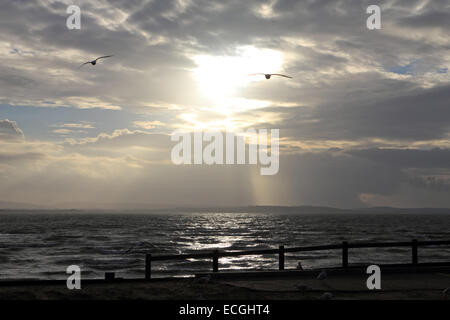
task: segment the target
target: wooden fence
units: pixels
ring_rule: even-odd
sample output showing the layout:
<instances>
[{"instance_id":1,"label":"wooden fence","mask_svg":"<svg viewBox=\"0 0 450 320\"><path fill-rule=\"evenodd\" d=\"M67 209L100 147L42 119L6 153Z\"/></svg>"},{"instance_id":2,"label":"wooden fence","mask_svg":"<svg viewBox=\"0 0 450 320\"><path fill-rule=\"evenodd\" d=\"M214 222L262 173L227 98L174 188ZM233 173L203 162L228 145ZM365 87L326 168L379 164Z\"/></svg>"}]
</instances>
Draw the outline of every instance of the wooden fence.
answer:
<instances>
[{"instance_id":1,"label":"wooden fence","mask_svg":"<svg viewBox=\"0 0 450 320\"><path fill-rule=\"evenodd\" d=\"M242 251L223 251L215 250L211 252L201 253L195 253L172 255L158 255L146 254L145 265L145 279L151 279L151 265L153 261L158 261L181 260L194 258L197 259L204 259L208 258L212 259L212 272L219 272L219 257L229 257L253 255L278 254L279 266L279 270L284 270L285 264L285 253L331 250L342 250L342 268L348 268L348 250L354 248L377 248L400 247L411 247L411 261L412 265L418 265L418 247L446 245L450 245L450 241L423 241L413 240L408 242L360 243L350 243L345 241L340 244L336 244L316 246L286 248L281 244L278 249L266 249Z\"/></svg>"}]
</instances>

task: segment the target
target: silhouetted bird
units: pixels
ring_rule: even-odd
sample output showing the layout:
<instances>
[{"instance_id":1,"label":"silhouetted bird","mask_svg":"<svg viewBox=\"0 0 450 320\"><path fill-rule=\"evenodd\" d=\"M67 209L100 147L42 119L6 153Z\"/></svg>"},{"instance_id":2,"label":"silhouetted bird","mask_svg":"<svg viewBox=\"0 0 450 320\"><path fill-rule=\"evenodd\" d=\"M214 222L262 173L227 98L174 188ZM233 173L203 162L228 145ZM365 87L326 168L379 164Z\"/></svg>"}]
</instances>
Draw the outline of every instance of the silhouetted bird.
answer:
<instances>
[{"instance_id":1,"label":"silhouetted bird","mask_svg":"<svg viewBox=\"0 0 450 320\"><path fill-rule=\"evenodd\" d=\"M105 58L108 58L113 56L114 55L109 55L107 56L103 56L99 57L94 60L83 63L80 67L80 68L85 65L88 64L92 64L94 66L96 65L98 60Z\"/></svg>"},{"instance_id":2,"label":"silhouetted bird","mask_svg":"<svg viewBox=\"0 0 450 320\"><path fill-rule=\"evenodd\" d=\"M256 73L254 74L250 74L250 76L259 75L264 75L267 80L271 79L271 76L279 76L287 78L293 78L291 77L286 75L280 74L270 74L260 73Z\"/></svg>"}]
</instances>

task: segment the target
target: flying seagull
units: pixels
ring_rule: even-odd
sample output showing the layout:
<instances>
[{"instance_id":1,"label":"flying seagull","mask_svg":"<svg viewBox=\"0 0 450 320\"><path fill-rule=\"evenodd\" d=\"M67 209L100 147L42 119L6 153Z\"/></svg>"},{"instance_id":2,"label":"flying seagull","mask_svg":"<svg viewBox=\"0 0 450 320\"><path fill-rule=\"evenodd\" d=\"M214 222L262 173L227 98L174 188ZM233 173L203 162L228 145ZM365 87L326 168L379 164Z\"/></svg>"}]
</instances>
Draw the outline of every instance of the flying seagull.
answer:
<instances>
[{"instance_id":1,"label":"flying seagull","mask_svg":"<svg viewBox=\"0 0 450 320\"><path fill-rule=\"evenodd\" d=\"M260 73L256 73L254 74L250 74L250 76L259 75L264 75L267 80L268 80L272 77L270 76L279 76L287 78L293 78L291 77L286 75L280 74L270 74Z\"/></svg>"},{"instance_id":2,"label":"flying seagull","mask_svg":"<svg viewBox=\"0 0 450 320\"><path fill-rule=\"evenodd\" d=\"M94 60L83 63L80 67L80 68L85 65L88 64L92 64L94 66L96 65L98 60L100 59L112 57L114 55L106 55L108 56L103 56L99 57Z\"/></svg>"}]
</instances>

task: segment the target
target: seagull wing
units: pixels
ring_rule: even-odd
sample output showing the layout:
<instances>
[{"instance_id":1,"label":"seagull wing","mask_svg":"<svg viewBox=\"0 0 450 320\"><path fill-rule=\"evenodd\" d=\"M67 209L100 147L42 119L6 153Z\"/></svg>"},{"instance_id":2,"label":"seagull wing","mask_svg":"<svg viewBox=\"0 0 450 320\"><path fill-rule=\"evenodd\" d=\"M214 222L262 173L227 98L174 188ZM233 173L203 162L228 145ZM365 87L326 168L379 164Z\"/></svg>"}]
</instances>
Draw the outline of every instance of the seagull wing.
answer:
<instances>
[{"instance_id":1,"label":"seagull wing","mask_svg":"<svg viewBox=\"0 0 450 320\"><path fill-rule=\"evenodd\" d=\"M270 74L273 76L279 76L287 78L293 78L291 77L286 75L280 74Z\"/></svg>"},{"instance_id":2,"label":"seagull wing","mask_svg":"<svg viewBox=\"0 0 450 320\"><path fill-rule=\"evenodd\" d=\"M96 61L100 59L112 57L114 55L109 55L107 56L103 56L99 57L96 59L94 60Z\"/></svg>"},{"instance_id":3,"label":"seagull wing","mask_svg":"<svg viewBox=\"0 0 450 320\"><path fill-rule=\"evenodd\" d=\"M90 62L92 61L87 61L89 62L86 62L80 65L79 68L83 67L84 65L92 63Z\"/></svg>"},{"instance_id":4,"label":"seagull wing","mask_svg":"<svg viewBox=\"0 0 450 320\"><path fill-rule=\"evenodd\" d=\"M248 74L248 76L262 75L266 75L263 73L255 73L251 74Z\"/></svg>"}]
</instances>

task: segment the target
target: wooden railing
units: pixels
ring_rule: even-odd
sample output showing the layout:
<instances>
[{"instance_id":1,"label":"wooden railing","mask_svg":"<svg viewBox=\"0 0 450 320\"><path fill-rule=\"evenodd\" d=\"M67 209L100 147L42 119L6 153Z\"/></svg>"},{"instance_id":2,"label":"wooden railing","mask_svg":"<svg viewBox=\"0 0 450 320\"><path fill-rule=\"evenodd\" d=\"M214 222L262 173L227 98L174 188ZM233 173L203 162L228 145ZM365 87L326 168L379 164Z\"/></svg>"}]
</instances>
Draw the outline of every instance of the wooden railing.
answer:
<instances>
[{"instance_id":1,"label":"wooden railing","mask_svg":"<svg viewBox=\"0 0 450 320\"><path fill-rule=\"evenodd\" d=\"M145 279L151 279L151 265L153 261L158 261L181 260L193 258L199 259L206 258L212 258L212 268L213 272L219 272L219 257L228 257L252 255L278 254L279 258L279 270L284 270L285 260L285 253L316 251L333 250L342 249L342 268L348 268L348 249L355 248L376 248L399 247L411 247L412 265L418 265L418 247L429 246L450 245L450 240L442 241L423 241L413 240L408 242L390 242L378 243L374 242L366 243L350 243L345 241L340 244L323 245L319 246L298 247L286 248L281 244L278 249L266 249L242 251L221 251L215 250L211 252L201 253L195 253L172 255L160 255L152 256L152 254L146 254L145 265Z\"/></svg>"}]
</instances>

